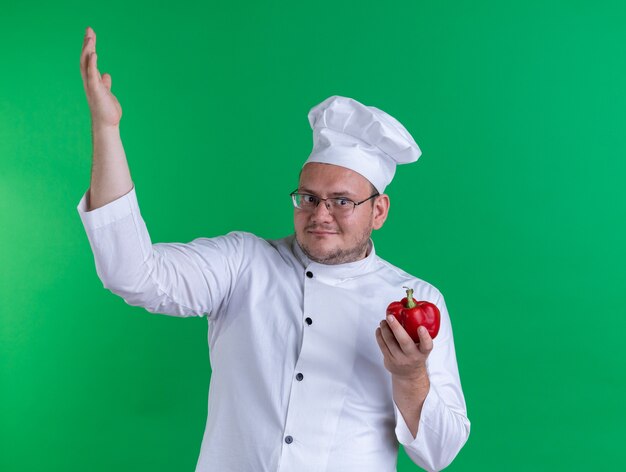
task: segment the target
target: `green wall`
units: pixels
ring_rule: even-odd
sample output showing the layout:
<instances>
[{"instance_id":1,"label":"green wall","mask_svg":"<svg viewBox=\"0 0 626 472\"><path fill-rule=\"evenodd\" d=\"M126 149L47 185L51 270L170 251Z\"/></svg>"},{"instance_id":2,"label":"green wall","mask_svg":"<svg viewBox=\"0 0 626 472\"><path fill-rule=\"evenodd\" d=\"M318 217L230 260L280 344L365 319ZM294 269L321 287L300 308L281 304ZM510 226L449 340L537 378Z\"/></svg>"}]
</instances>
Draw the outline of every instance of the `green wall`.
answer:
<instances>
[{"instance_id":1,"label":"green wall","mask_svg":"<svg viewBox=\"0 0 626 472\"><path fill-rule=\"evenodd\" d=\"M79 70L79 58L85 27L96 29L100 71L112 74L113 90L123 106L121 132L143 214L154 242L180 242L242 229L272 239L292 232L292 210L288 195L313 144L306 112L329 95L346 95L389 112L408 127L424 152L417 164L400 167L388 191L393 205L387 224L374 235L378 254L438 287L447 299L473 433L449 471L617 470L624 464L626 371L623 336L626 326L625 135L626 7L619 1L455 1L178 2L132 1L84 2L61 0L54 3L3 1L0 18L0 471L193 471L204 427L209 376L205 319L176 319L131 307L102 287L76 206L89 185L91 152L90 119ZM401 452L399 471L416 470Z\"/></svg>"}]
</instances>

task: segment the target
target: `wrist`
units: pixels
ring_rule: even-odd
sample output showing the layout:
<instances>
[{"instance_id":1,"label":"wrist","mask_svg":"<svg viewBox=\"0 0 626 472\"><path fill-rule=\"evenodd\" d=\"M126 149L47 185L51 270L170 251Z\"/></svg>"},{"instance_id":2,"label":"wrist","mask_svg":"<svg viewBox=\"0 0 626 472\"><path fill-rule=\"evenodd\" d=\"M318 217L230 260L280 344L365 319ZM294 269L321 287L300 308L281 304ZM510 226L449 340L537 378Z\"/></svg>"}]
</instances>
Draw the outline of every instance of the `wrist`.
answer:
<instances>
[{"instance_id":1,"label":"wrist","mask_svg":"<svg viewBox=\"0 0 626 472\"><path fill-rule=\"evenodd\" d=\"M103 121L96 119L92 118L92 123L91 127L94 134L99 133L97 134L115 133L119 133L119 122L115 124L107 123Z\"/></svg>"},{"instance_id":2,"label":"wrist","mask_svg":"<svg viewBox=\"0 0 626 472\"><path fill-rule=\"evenodd\" d=\"M421 398L425 398L429 391L430 387L430 381L426 369L423 369L411 375L405 375L401 376L397 375L392 375L392 386L394 391L399 393L401 392L406 395L417 395Z\"/></svg>"}]
</instances>

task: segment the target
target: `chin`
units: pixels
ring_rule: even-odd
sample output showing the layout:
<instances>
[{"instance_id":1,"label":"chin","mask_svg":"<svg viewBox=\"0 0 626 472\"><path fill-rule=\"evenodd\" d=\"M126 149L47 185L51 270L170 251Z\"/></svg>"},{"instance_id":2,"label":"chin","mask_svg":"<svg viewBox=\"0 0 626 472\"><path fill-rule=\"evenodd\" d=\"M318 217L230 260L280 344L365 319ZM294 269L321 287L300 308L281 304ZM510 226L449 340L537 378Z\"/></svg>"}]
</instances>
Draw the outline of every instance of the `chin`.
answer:
<instances>
[{"instance_id":1,"label":"chin","mask_svg":"<svg viewBox=\"0 0 626 472\"><path fill-rule=\"evenodd\" d=\"M325 262L326 260L334 258L338 253L342 253L340 249L335 247L330 247L326 245L322 245L315 243L311 244L306 242L301 246L304 251L309 257L311 259L317 262Z\"/></svg>"},{"instance_id":2,"label":"chin","mask_svg":"<svg viewBox=\"0 0 626 472\"><path fill-rule=\"evenodd\" d=\"M333 254L337 252L338 248L334 247L327 241L320 241L310 237L301 238L301 237L297 235L297 241L300 247L310 260L320 263L326 263L326 260L333 257Z\"/></svg>"},{"instance_id":3,"label":"chin","mask_svg":"<svg viewBox=\"0 0 626 472\"><path fill-rule=\"evenodd\" d=\"M308 258L315 262L323 264L334 265L351 262L361 259L362 257L363 250L356 248L349 250L327 243L325 244L318 241L311 242L306 240L302 242L298 239L298 243Z\"/></svg>"}]
</instances>

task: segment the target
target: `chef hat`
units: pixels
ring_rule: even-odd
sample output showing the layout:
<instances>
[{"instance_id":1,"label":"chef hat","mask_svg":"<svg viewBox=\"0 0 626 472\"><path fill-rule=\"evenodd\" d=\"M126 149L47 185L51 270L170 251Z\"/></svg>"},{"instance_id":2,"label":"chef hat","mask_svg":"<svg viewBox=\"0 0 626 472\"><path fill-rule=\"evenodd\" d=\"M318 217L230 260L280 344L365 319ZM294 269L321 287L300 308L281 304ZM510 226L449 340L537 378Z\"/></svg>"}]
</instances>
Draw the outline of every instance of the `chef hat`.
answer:
<instances>
[{"instance_id":1,"label":"chef hat","mask_svg":"<svg viewBox=\"0 0 626 472\"><path fill-rule=\"evenodd\" d=\"M339 96L331 96L311 109L308 114L308 119L313 131L313 149L305 163L314 162L333 164L354 170L369 180L379 193L383 193L386 187L394 177L396 165L414 162L421 156L421 151L407 130L396 119L379 109L371 106L366 106L353 99Z\"/></svg>"}]
</instances>

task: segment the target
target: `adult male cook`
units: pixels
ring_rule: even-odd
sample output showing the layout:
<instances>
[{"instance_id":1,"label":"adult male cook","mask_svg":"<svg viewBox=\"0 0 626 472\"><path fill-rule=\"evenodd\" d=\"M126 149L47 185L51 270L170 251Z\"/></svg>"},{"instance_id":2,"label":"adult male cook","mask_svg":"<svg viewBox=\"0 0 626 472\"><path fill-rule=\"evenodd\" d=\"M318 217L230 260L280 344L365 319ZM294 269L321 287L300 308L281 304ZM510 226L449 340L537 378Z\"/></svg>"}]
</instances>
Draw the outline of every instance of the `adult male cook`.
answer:
<instances>
[{"instance_id":1,"label":"adult male cook","mask_svg":"<svg viewBox=\"0 0 626 472\"><path fill-rule=\"evenodd\" d=\"M449 315L442 294L434 287L377 257L370 235L386 221L390 198L383 192L394 176L396 164L416 161L422 152L405 128L389 114L346 97L332 96L310 110L308 117L313 130L314 147L302 169L297 190L293 192L295 234L278 240L266 240L246 232L233 232L223 236L197 239L189 243L152 243L141 213L119 134L121 107L111 92L111 77L97 70L94 31L87 28L81 58L81 71L91 113L94 150L91 186L77 206L94 255L97 272L105 287L132 305L141 306L151 312L180 316L206 316L212 375L209 390L208 416L196 471L394 471L399 442L415 463L427 470L440 470L451 462L468 438L470 426L459 378ZM415 298L436 303L441 313L441 329L435 341L423 329L419 344L414 343L396 319L381 320L390 301L398 299L404 285L413 288Z\"/></svg>"}]
</instances>

